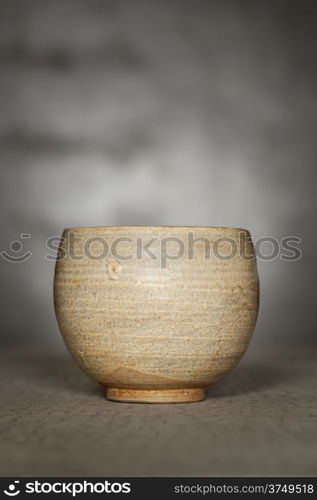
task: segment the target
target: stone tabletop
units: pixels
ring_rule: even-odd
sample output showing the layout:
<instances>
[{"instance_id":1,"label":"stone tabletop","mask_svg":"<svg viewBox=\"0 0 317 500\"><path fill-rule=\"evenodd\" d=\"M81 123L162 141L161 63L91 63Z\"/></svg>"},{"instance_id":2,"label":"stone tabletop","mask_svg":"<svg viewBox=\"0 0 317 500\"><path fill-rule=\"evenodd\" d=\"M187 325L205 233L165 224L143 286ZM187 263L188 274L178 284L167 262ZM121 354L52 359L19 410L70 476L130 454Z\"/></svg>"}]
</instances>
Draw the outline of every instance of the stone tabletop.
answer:
<instances>
[{"instance_id":1,"label":"stone tabletop","mask_svg":"<svg viewBox=\"0 0 317 500\"><path fill-rule=\"evenodd\" d=\"M317 475L317 420L316 387L317 366L315 348L269 349L256 346L248 351L240 365L225 379L209 389L207 400L199 403L159 405L116 403L105 400L103 389L85 376L65 352L28 352L10 351L1 353L1 381L0 400L1 414L0 447L1 451L0 468L2 476L154 476L313 475Z\"/></svg>"}]
</instances>

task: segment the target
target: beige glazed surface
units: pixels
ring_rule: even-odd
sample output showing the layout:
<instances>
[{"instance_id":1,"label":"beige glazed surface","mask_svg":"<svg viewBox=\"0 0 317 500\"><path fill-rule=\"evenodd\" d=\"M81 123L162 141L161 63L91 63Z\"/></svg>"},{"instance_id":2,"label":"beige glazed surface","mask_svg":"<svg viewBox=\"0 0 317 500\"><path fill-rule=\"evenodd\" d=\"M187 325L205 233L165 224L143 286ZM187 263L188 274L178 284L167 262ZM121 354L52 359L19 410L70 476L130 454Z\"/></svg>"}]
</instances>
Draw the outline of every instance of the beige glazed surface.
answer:
<instances>
[{"instance_id":1,"label":"beige glazed surface","mask_svg":"<svg viewBox=\"0 0 317 500\"><path fill-rule=\"evenodd\" d=\"M259 295L257 270L253 246L249 232L243 229L202 227L126 227L71 228L64 230L55 272L54 297L58 323L68 349L84 371L107 388L107 398L119 401L152 402L190 402L204 399L205 388L228 373L239 361L248 345L256 322Z\"/></svg>"}]
</instances>

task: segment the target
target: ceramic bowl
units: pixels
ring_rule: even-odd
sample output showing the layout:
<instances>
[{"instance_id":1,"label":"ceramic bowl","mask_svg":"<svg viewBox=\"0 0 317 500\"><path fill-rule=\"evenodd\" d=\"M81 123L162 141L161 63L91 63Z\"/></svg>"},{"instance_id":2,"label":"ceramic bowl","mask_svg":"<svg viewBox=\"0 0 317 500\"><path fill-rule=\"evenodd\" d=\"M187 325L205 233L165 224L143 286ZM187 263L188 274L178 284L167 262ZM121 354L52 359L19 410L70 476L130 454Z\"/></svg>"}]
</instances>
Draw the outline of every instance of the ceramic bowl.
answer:
<instances>
[{"instance_id":1,"label":"ceramic bowl","mask_svg":"<svg viewBox=\"0 0 317 500\"><path fill-rule=\"evenodd\" d=\"M64 229L56 265L54 293L56 315L61 332L69 351L86 374L105 386L108 399L119 401L140 402L190 402L204 399L206 387L220 379L233 369L247 348L256 322L259 292L257 268L250 234L246 229L207 227L89 227Z\"/></svg>"}]
</instances>

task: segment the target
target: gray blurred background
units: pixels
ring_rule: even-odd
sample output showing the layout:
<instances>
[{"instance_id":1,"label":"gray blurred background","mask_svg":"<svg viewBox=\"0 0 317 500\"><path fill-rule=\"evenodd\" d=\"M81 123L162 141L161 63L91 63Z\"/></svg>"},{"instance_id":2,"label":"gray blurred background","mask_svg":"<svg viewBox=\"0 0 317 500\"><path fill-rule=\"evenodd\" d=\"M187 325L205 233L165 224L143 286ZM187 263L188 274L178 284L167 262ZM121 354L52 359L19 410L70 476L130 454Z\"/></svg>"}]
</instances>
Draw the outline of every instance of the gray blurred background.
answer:
<instances>
[{"instance_id":1,"label":"gray blurred background","mask_svg":"<svg viewBox=\"0 0 317 500\"><path fill-rule=\"evenodd\" d=\"M0 0L0 77L1 251L8 251L11 240L20 240L21 233L31 233L31 240L23 240L23 251L32 250L32 257L22 264L11 264L1 257L1 343L13 346L63 348L54 317L52 298L53 263L44 258L46 237L61 234L63 227L89 225L194 225L246 227L255 239L267 235L280 239L288 235L301 236L302 260L295 262L282 261L259 262L261 285L261 309L253 344L309 343L316 340L315 288L316 144L317 117L316 83L316 1L174 0Z\"/></svg>"}]
</instances>

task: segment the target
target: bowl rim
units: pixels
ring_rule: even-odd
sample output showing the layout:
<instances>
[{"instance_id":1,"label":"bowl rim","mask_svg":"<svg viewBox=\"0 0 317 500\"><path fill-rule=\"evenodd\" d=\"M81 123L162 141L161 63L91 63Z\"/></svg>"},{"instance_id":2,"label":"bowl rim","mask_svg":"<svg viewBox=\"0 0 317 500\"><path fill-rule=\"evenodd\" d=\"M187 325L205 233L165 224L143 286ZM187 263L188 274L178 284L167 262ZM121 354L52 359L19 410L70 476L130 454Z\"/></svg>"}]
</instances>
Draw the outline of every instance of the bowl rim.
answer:
<instances>
[{"instance_id":1,"label":"bowl rim","mask_svg":"<svg viewBox=\"0 0 317 500\"><path fill-rule=\"evenodd\" d=\"M113 225L108 226L82 226L66 227L63 231L73 231L96 230L133 230L137 229L142 230L177 230L181 229L196 230L221 231L239 232L243 232L250 233L248 229L237 227L205 226L165 225L162 226L158 225L151 226L151 225Z\"/></svg>"}]
</instances>

